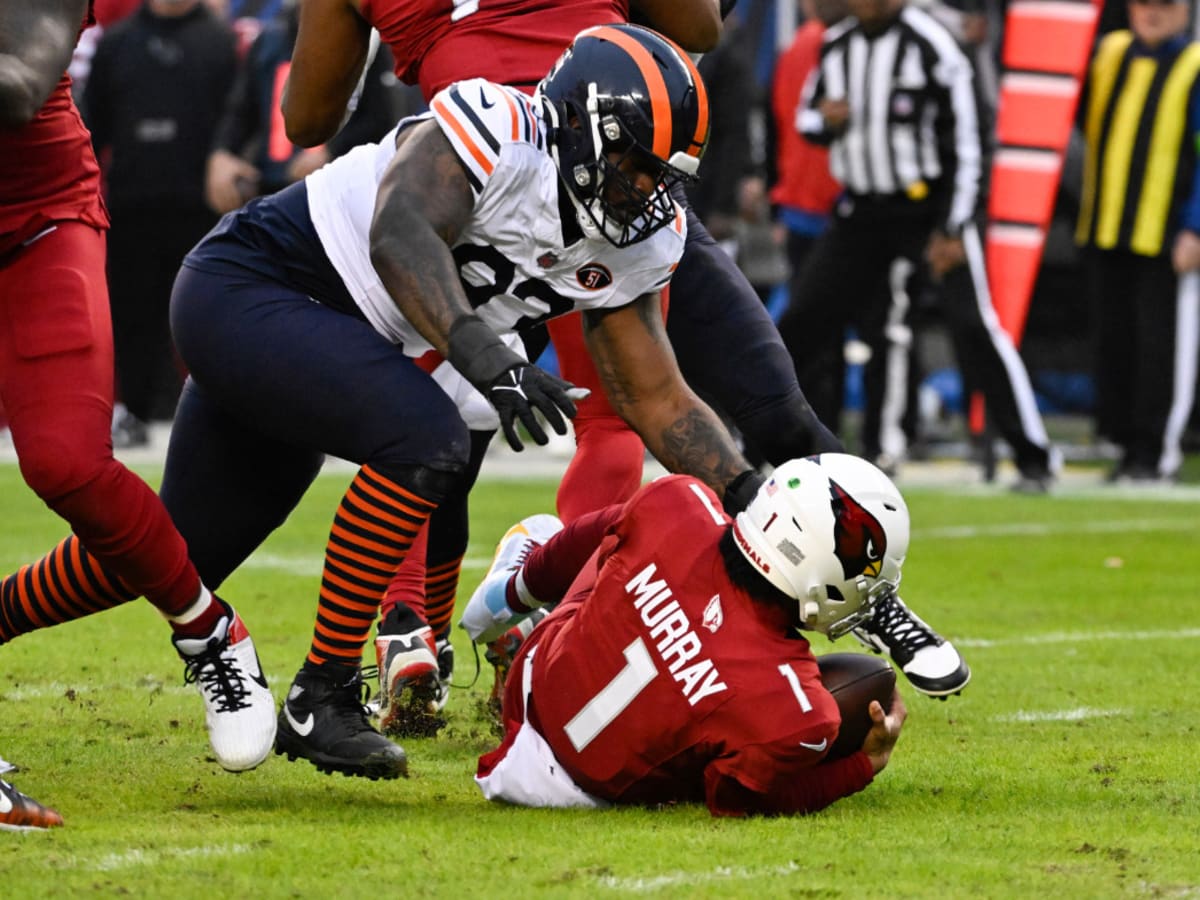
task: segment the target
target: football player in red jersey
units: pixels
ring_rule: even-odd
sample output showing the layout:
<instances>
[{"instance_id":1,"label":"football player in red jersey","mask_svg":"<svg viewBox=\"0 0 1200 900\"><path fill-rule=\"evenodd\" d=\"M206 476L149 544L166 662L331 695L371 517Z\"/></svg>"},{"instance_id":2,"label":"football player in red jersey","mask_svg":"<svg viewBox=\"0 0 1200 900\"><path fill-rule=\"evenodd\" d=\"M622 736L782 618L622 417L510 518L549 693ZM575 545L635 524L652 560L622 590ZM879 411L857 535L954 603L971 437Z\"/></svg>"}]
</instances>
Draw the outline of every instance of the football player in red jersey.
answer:
<instances>
[{"instance_id":1,"label":"football player in red jersey","mask_svg":"<svg viewBox=\"0 0 1200 900\"><path fill-rule=\"evenodd\" d=\"M714 815L810 813L865 787L886 765L907 713L897 691L887 712L874 700L868 708L873 725L859 751L829 759L840 722L838 704L822 684L816 660L797 628L839 637L869 618L877 601L895 590L909 542L908 509L892 482L868 461L844 454L822 454L781 465L731 523L713 492L688 476L666 476L639 490L629 502L582 517L540 544L549 530L544 522L510 530L487 577L467 607L462 624L475 639L514 622L513 610L562 600L522 644L503 695L504 742L480 759L477 780L486 797L529 806L596 806L611 803L659 804L675 801L704 801Z\"/></svg>"},{"instance_id":2,"label":"football player in red jersey","mask_svg":"<svg viewBox=\"0 0 1200 900\"><path fill-rule=\"evenodd\" d=\"M154 491L113 457L110 433L113 398L113 347L105 275L105 231L109 220L100 196L99 172L88 133L73 102L66 68L82 27L94 21L89 0L0 0L0 393L24 479L45 503L69 523L74 534L55 552L77 556L81 545L127 586L148 597L172 625L175 647L185 662L187 680L196 682L205 701L207 725L217 759L231 771L254 767L271 751L274 735L273 702L260 676L252 642L235 610L203 587L183 540ZM78 610L39 606L43 585L17 576L1 617L0 637L34 618L40 628L77 616Z\"/></svg>"}]
</instances>

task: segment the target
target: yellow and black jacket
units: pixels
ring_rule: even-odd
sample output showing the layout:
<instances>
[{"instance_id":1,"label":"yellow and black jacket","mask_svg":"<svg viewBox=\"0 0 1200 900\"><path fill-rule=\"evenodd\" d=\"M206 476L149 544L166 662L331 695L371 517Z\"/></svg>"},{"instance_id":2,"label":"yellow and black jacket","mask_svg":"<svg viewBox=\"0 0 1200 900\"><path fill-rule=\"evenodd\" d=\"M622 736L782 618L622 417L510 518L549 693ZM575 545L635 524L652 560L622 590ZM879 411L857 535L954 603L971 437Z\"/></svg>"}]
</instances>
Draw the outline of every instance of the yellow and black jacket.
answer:
<instances>
[{"instance_id":1,"label":"yellow and black jacket","mask_svg":"<svg viewBox=\"0 0 1200 900\"><path fill-rule=\"evenodd\" d=\"M1076 235L1077 243L1104 249L1120 249L1150 257L1169 252L1173 236L1181 227L1200 232L1200 187L1197 183L1197 142L1200 138L1200 45L1181 35L1153 49L1143 46L1128 29L1108 34L1101 42L1091 64L1079 112L1087 143L1082 200Z\"/></svg>"}]
</instances>

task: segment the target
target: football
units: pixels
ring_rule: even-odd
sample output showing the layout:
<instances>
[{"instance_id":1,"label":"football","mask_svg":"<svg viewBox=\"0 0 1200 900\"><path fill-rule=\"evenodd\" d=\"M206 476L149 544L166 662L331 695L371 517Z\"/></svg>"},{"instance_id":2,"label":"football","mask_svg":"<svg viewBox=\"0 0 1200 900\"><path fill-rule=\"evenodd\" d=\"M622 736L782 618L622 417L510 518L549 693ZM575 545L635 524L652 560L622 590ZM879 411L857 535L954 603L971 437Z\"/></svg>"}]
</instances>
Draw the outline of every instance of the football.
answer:
<instances>
[{"instance_id":1,"label":"football","mask_svg":"<svg viewBox=\"0 0 1200 900\"><path fill-rule=\"evenodd\" d=\"M881 657L856 653L832 653L818 658L822 682L838 703L842 721L838 735L826 758L832 760L848 756L859 750L872 724L868 711L870 700L878 700L889 711L896 678L892 665Z\"/></svg>"}]
</instances>

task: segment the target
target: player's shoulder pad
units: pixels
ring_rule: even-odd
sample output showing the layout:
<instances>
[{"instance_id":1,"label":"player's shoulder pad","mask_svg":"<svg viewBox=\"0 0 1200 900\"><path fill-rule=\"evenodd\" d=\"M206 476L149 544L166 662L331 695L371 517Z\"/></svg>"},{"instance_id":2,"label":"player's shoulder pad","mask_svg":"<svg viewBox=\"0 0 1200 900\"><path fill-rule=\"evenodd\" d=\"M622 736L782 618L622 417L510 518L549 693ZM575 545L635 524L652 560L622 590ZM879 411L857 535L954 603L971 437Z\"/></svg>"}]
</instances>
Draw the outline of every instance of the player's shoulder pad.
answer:
<instances>
[{"instance_id":1,"label":"player's shoulder pad","mask_svg":"<svg viewBox=\"0 0 1200 900\"><path fill-rule=\"evenodd\" d=\"M433 115L466 167L477 194L494 171L504 146L508 144L522 143L541 149L545 148L545 135L536 114L533 99L513 89L481 79L470 79L452 84L435 95L429 104Z\"/></svg>"}]
</instances>

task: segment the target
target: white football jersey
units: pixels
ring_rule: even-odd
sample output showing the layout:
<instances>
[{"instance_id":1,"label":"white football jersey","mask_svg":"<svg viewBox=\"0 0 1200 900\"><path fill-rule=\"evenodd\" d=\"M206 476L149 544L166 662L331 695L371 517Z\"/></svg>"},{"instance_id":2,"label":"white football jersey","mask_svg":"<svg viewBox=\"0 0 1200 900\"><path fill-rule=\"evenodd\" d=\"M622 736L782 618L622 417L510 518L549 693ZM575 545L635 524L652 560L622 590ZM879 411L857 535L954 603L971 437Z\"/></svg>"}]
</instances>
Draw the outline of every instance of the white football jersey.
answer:
<instances>
[{"instance_id":1,"label":"white football jersey","mask_svg":"<svg viewBox=\"0 0 1200 900\"><path fill-rule=\"evenodd\" d=\"M479 317L499 334L521 331L546 319L578 310L619 307L666 285L683 252L686 229L684 212L677 206L675 221L640 242L619 250L597 233L565 247L559 209L559 179L547 147L546 128L538 101L519 92L478 78L454 84L434 96L429 113L401 121L380 143L361 146L307 177L310 216L331 262L371 325L410 356L420 356L432 348L406 319L386 291L369 259L369 231L379 182L394 154L397 131L430 117L437 122L461 160L476 199L473 217L452 249L466 294Z\"/></svg>"}]
</instances>

